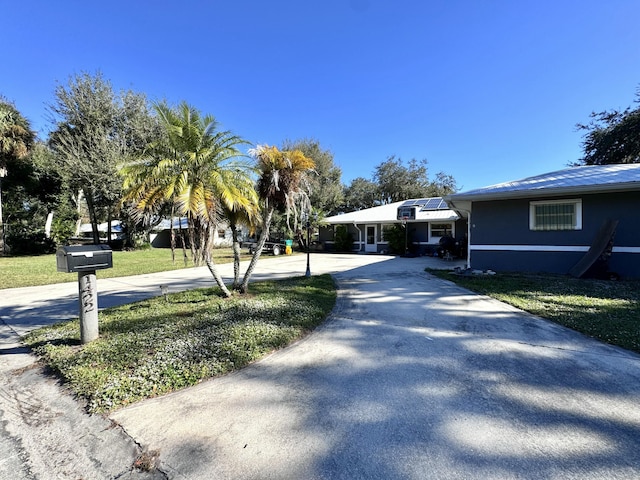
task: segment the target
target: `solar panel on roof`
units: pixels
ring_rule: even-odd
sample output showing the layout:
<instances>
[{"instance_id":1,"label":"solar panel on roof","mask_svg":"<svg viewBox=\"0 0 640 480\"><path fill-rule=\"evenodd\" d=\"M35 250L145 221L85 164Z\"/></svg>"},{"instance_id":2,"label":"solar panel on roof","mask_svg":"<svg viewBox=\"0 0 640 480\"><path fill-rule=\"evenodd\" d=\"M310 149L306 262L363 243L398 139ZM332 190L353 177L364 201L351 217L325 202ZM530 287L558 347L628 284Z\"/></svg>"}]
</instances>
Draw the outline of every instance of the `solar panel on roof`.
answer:
<instances>
[{"instance_id":1,"label":"solar panel on roof","mask_svg":"<svg viewBox=\"0 0 640 480\"><path fill-rule=\"evenodd\" d=\"M419 207L420 211L431 210L443 210L449 208L444 200L440 197L432 197L434 198L429 198L413 199L407 200L402 203L399 208L404 207Z\"/></svg>"},{"instance_id":2,"label":"solar panel on roof","mask_svg":"<svg viewBox=\"0 0 640 480\"><path fill-rule=\"evenodd\" d=\"M425 204L423 208L424 209L436 209L440 203L441 199L442 198L437 197L436 198L432 198L428 200Z\"/></svg>"},{"instance_id":3,"label":"solar panel on roof","mask_svg":"<svg viewBox=\"0 0 640 480\"><path fill-rule=\"evenodd\" d=\"M404 202L400 205L401 207L408 206L418 206L422 207L429 199L412 199Z\"/></svg>"},{"instance_id":4,"label":"solar panel on roof","mask_svg":"<svg viewBox=\"0 0 640 480\"><path fill-rule=\"evenodd\" d=\"M444 200L440 197L429 198L428 200L421 209L422 211L429 210L443 210L449 208Z\"/></svg>"}]
</instances>

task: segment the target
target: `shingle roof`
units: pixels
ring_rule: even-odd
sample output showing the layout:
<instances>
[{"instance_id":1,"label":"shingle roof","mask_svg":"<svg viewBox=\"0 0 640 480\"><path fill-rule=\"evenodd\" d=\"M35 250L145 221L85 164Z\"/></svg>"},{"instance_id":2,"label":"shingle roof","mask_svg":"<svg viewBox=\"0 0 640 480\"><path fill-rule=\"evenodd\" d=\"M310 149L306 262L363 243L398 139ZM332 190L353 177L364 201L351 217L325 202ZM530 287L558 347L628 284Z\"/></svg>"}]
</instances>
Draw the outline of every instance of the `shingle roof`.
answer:
<instances>
[{"instance_id":1,"label":"shingle roof","mask_svg":"<svg viewBox=\"0 0 640 480\"><path fill-rule=\"evenodd\" d=\"M360 224L369 223L397 223L398 207L402 205L418 205L426 203L427 199L413 199L388 204L325 218L323 223L332 224L351 224L356 223ZM440 221L455 220L460 217L451 209L423 210L418 206L416 209L416 219L409 222Z\"/></svg>"},{"instance_id":2,"label":"shingle roof","mask_svg":"<svg viewBox=\"0 0 640 480\"><path fill-rule=\"evenodd\" d=\"M506 182L447 196L446 201L485 199L511 198L521 196L537 196L570 193L595 193L603 191L611 191L640 190L640 164L617 164L613 165L605 165L573 167L515 181Z\"/></svg>"}]
</instances>

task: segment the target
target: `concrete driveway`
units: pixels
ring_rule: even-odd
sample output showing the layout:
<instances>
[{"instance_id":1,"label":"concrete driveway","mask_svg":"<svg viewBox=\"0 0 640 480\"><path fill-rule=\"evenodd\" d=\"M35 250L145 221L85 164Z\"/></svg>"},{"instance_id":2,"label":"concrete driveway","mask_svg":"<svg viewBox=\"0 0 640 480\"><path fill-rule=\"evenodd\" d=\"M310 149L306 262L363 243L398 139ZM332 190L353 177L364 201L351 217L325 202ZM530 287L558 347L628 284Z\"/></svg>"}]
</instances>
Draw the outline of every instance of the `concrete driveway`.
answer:
<instances>
[{"instance_id":1,"label":"concrete driveway","mask_svg":"<svg viewBox=\"0 0 640 480\"><path fill-rule=\"evenodd\" d=\"M137 441L160 452L162 467L171 479L458 479L559 478L565 479L640 478L640 356L598 342L430 276L423 271L426 260L394 258L335 273L340 287L340 300L330 320L318 331L296 344L240 372L164 397L144 402L111 415Z\"/></svg>"},{"instance_id":2,"label":"concrete driveway","mask_svg":"<svg viewBox=\"0 0 640 480\"><path fill-rule=\"evenodd\" d=\"M339 301L329 321L307 338L241 371L167 396L146 401L111 414L110 419L122 427L120 438L105 438L98 424L83 430L82 437L95 436L107 453L101 457L94 442L87 441L85 457L98 464L109 463L108 448L120 447L112 461L128 458L127 438L139 448L159 451L161 477L180 479L499 479L519 478L562 479L640 478L640 356L595 341L492 300L471 293L424 273L424 267L434 259L367 256L312 255L312 273L332 272L340 287ZM159 292L159 284L171 279L174 289L211 280L204 273L202 278L166 279L158 277L118 279L100 299L101 306ZM42 301L33 308L8 305L3 296L0 309L6 327L20 332L19 320L7 323L9 311L24 323L37 324L55 312L54 302ZM285 276L304 271L304 256L264 261L257 276ZM127 477L102 465L102 478L134 478L131 471ZM0 393L2 421L15 420ZM52 423L68 414L53 407ZM19 435L8 421L11 438ZM109 281L98 281L101 293Z\"/></svg>"}]
</instances>

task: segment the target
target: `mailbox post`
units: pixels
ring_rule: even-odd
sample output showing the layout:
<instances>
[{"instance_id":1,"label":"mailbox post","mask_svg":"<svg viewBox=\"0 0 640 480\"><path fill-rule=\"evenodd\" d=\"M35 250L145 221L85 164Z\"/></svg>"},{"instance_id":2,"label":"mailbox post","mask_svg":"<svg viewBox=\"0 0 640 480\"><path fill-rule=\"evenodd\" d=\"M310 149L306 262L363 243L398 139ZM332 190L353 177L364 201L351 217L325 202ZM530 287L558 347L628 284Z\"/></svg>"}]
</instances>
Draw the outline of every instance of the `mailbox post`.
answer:
<instances>
[{"instance_id":1,"label":"mailbox post","mask_svg":"<svg viewBox=\"0 0 640 480\"><path fill-rule=\"evenodd\" d=\"M96 269L112 268L112 250L106 245L81 245L77 246L68 246L60 247L56 253L57 271L71 273L78 272L79 298L79 312L81 343L85 344L97 339L99 334L98 323L98 307Z\"/></svg>"}]
</instances>

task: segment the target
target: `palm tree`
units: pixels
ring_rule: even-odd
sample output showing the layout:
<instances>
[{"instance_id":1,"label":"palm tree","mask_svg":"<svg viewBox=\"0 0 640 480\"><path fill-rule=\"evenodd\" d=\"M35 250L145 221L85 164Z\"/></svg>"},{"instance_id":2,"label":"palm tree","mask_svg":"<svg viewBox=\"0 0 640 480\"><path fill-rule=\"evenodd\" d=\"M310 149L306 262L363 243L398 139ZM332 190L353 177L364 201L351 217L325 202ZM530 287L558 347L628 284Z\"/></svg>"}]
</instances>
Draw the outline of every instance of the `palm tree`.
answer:
<instances>
[{"instance_id":1,"label":"palm tree","mask_svg":"<svg viewBox=\"0 0 640 480\"><path fill-rule=\"evenodd\" d=\"M21 159L27 156L35 141L35 133L32 131L29 123L11 103L0 97L0 253L4 253L4 228L2 212L1 185L2 179L9 173L7 168L12 161Z\"/></svg>"},{"instance_id":2,"label":"palm tree","mask_svg":"<svg viewBox=\"0 0 640 480\"><path fill-rule=\"evenodd\" d=\"M234 261L233 263L234 275L232 286L232 290L240 290L240 263L241 251L240 232L239 227L243 225L249 227L250 231L254 231L260 220L260 215L256 193L256 202L248 208L230 209L224 207L223 213L229 224L232 234L232 245Z\"/></svg>"},{"instance_id":3,"label":"palm tree","mask_svg":"<svg viewBox=\"0 0 640 480\"><path fill-rule=\"evenodd\" d=\"M241 247L239 235L239 227L243 225L248 227L251 232L258 226L261 220L258 195L256 191L254 182L245 175L241 175L240 177L235 179L232 184L236 189L235 201L231 203L227 202L221 204L221 212L223 217L228 221L232 234L232 245L234 261L234 277L232 287L234 291L239 289Z\"/></svg>"},{"instance_id":4,"label":"palm tree","mask_svg":"<svg viewBox=\"0 0 640 480\"><path fill-rule=\"evenodd\" d=\"M155 109L166 134L163 140L151 145L146 156L124 168L126 199L132 201L139 212L152 212L168 202L174 204L179 214L187 217L189 241L194 265L206 264L224 295L231 296L225 285L211 256L214 234L224 208L233 209L248 208L252 201L246 190L246 185L252 185L251 171L245 162L236 161L242 155L237 146L247 142L227 131L217 131L218 123L212 115L201 116L196 109L183 102L176 108L171 108L165 103L156 104Z\"/></svg>"},{"instance_id":5,"label":"palm tree","mask_svg":"<svg viewBox=\"0 0 640 480\"><path fill-rule=\"evenodd\" d=\"M291 211L297 216L298 209L309 212L311 208L309 203L307 174L315 167L314 162L303 154L300 150L281 151L276 147L260 145L248 152L257 159L260 176L257 186L258 195L263 204L261 232L252 258L243 279L240 291L245 294L248 290L248 284L269 234L269 230L274 211L279 208L285 210L288 217Z\"/></svg>"},{"instance_id":6,"label":"palm tree","mask_svg":"<svg viewBox=\"0 0 640 480\"><path fill-rule=\"evenodd\" d=\"M0 169L6 169L8 158L21 159L25 157L33 145L35 140L35 135L31 128L29 123L12 104L0 97Z\"/></svg>"}]
</instances>

